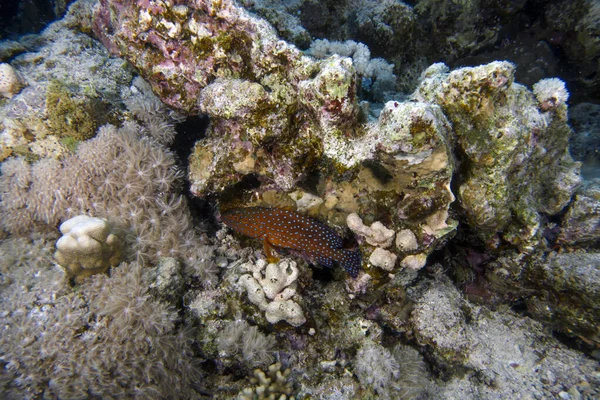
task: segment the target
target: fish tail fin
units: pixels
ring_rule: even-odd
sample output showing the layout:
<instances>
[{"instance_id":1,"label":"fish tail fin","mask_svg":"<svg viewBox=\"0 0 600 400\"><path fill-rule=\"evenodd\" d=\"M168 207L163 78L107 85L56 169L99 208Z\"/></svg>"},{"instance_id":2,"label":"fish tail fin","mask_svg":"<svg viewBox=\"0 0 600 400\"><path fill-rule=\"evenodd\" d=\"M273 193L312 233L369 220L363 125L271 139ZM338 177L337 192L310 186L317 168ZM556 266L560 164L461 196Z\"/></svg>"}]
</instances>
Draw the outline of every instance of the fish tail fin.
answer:
<instances>
[{"instance_id":1,"label":"fish tail fin","mask_svg":"<svg viewBox=\"0 0 600 400\"><path fill-rule=\"evenodd\" d=\"M347 272L352 278L356 278L359 272L362 265L362 257L361 253L359 249L354 250L340 249L337 259L339 263Z\"/></svg>"}]
</instances>

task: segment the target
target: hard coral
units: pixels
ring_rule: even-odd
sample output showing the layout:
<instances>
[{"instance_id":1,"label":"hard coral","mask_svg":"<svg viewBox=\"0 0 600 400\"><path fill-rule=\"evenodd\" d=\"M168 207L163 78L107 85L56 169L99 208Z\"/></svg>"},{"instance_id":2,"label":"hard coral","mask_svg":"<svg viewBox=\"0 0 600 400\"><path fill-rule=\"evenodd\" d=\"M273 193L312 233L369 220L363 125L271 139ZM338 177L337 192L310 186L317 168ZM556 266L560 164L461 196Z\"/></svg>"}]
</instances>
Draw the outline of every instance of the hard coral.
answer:
<instances>
[{"instance_id":1,"label":"hard coral","mask_svg":"<svg viewBox=\"0 0 600 400\"><path fill-rule=\"evenodd\" d=\"M113 226L105 219L91 217L84 215L80 215L67 220L60 226L60 230L63 235L56 243L57 250L54 256L59 265L65 268L69 275L79 281L91 275L107 271L110 266L116 266L121 261L123 254L122 243Z\"/></svg>"},{"instance_id":2,"label":"hard coral","mask_svg":"<svg viewBox=\"0 0 600 400\"><path fill-rule=\"evenodd\" d=\"M240 400L270 399L289 400L295 399L291 394L293 390L292 385L287 379L291 372L290 369L281 370L281 363L276 363L268 367L267 374L258 368L254 372L254 376L251 381L254 387L244 389L239 395Z\"/></svg>"},{"instance_id":3,"label":"hard coral","mask_svg":"<svg viewBox=\"0 0 600 400\"><path fill-rule=\"evenodd\" d=\"M24 85L18 75L14 68L10 64L4 63L0 63L0 96L11 98L21 90Z\"/></svg>"},{"instance_id":4,"label":"hard coral","mask_svg":"<svg viewBox=\"0 0 600 400\"><path fill-rule=\"evenodd\" d=\"M252 275L248 274L244 274L239 278L238 283L241 288L245 290L251 303L256 305L265 312L266 319L271 323L276 323L283 320L294 326L299 326L306 322L302 309L299 304L290 299L296 295L295 282L298 277L298 272L295 261L282 260L275 264L268 264L263 260L258 260L256 264L250 263L244 264L247 270L252 271Z\"/></svg>"}]
</instances>

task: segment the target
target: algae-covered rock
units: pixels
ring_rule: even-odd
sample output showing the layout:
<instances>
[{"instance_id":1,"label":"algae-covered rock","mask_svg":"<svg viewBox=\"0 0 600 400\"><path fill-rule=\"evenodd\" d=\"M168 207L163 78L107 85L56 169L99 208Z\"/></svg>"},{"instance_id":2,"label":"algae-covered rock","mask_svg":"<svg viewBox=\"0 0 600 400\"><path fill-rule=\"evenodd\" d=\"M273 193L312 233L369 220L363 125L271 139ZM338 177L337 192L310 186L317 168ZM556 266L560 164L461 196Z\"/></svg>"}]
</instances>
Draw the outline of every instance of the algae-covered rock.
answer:
<instances>
[{"instance_id":1,"label":"algae-covered rock","mask_svg":"<svg viewBox=\"0 0 600 400\"><path fill-rule=\"evenodd\" d=\"M526 301L528 309L532 316L548 324L556 330L571 336L575 335L588 343L600 344L600 253L577 253L560 254L552 253L545 257L539 257L533 261L527 275L529 285L537 288L539 294L535 296L526 296Z\"/></svg>"},{"instance_id":2,"label":"algae-covered rock","mask_svg":"<svg viewBox=\"0 0 600 400\"><path fill-rule=\"evenodd\" d=\"M570 151L574 159L583 163L581 170L582 177L589 180L591 179L600 178L600 105L591 103L580 103L569 109L569 120L575 132L570 141Z\"/></svg>"},{"instance_id":3,"label":"algae-covered rock","mask_svg":"<svg viewBox=\"0 0 600 400\"><path fill-rule=\"evenodd\" d=\"M47 157L60 158L83 140L93 136L96 128L108 122L122 121L122 93L128 90L126 86L132 81L132 71L123 60L112 57L102 45L85 34L67 28L71 23L84 23L82 16L77 14L78 7L86 8L82 1L69 11L69 18L55 22L37 37L35 45L30 44L25 47L36 49L16 56L10 63L27 86L6 102L0 111L0 158L13 154L19 154L31 159Z\"/></svg>"},{"instance_id":4,"label":"algae-covered rock","mask_svg":"<svg viewBox=\"0 0 600 400\"><path fill-rule=\"evenodd\" d=\"M600 180L596 179L590 182L586 182L579 188L562 221L558 238L558 243L566 247L576 247L583 248L600 246Z\"/></svg>"},{"instance_id":5,"label":"algae-covered rock","mask_svg":"<svg viewBox=\"0 0 600 400\"><path fill-rule=\"evenodd\" d=\"M542 232L543 215L556 215L567 205L580 182L579 163L573 161L567 147L571 130L566 120L566 106L563 93L552 108L544 105L553 95L544 91L550 85L539 86L537 92L544 104L540 103L528 89L514 82L514 65L507 62L495 62L478 67L459 69L451 72L442 64L435 64L424 73L424 78L414 97L438 104L453 125L452 141L455 146L454 153L458 157L462 172L456 182L458 198L469 222L490 245L501 239L525 250L530 250L537 246Z\"/></svg>"},{"instance_id":6,"label":"algae-covered rock","mask_svg":"<svg viewBox=\"0 0 600 400\"><path fill-rule=\"evenodd\" d=\"M597 362L592 360L560 343L545 330L540 323L526 317L521 317L506 309L491 311L484 307L478 307L463 299L451 282L446 278L436 281L423 282L414 293L416 305L411 317L414 335L419 343L428 347L430 354L440 366L455 370L460 370L465 374L460 377L456 376L441 386L440 398L456 398L456 393L478 393L473 398L521 398L542 397L546 394L569 390L583 397L595 397L598 385Z\"/></svg>"},{"instance_id":7,"label":"algae-covered rock","mask_svg":"<svg viewBox=\"0 0 600 400\"><path fill-rule=\"evenodd\" d=\"M156 4L134 3L118 0L102 0L94 15L94 33L112 53L123 55L141 72L164 102L186 113L195 113L201 109L197 100L202 89L219 78L228 79L240 79L257 82L272 82L271 90L278 92L277 86L306 75L307 71L289 68L301 61L300 53L296 48L278 40L273 29L265 22L252 16L230 0L197 2L183 6L164 1ZM300 76L287 75L289 72L300 73Z\"/></svg>"},{"instance_id":8,"label":"algae-covered rock","mask_svg":"<svg viewBox=\"0 0 600 400\"><path fill-rule=\"evenodd\" d=\"M46 107L48 118L48 122L50 133L63 138L69 137L78 141L89 139L94 135L97 125L93 115L92 104L84 98L76 96L65 87L57 82L53 82L47 89L46 98Z\"/></svg>"},{"instance_id":9,"label":"algae-covered rock","mask_svg":"<svg viewBox=\"0 0 600 400\"><path fill-rule=\"evenodd\" d=\"M453 162L448 143L450 125L438 107L420 103L387 102L377 121L369 121L358 102L359 81L353 59L334 55L319 61L305 56L293 46L278 40L270 26L230 1L197 3L183 8L165 2L155 6L111 0L104 0L96 12L94 32L112 52L121 54L137 67L163 101L187 113L204 112L212 118L205 138L196 143L189 161L189 176L192 194L203 197L235 190L236 185L248 178L257 181L258 187L254 192L263 204L276 205L260 196L270 190L279 191L278 199L301 188L311 187L310 194L321 199L320 206L310 210L311 214L341 228L345 227L346 216L354 211L370 225L378 220L392 230L411 229L419 242L418 252L430 253L457 226L446 213L454 197L450 190Z\"/></svg>"}]
</instances>

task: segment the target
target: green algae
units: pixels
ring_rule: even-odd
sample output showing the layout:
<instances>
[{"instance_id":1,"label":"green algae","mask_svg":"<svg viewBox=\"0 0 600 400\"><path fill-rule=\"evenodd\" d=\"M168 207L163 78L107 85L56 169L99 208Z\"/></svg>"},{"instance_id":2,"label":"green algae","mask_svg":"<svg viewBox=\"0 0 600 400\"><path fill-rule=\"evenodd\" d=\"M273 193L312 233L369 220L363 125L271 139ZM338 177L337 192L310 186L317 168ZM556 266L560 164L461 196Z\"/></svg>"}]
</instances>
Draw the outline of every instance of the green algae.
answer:
<instances>
[{"instance_id":1,"label":"green algae","mask_svg":"<svg viewBox=\"0 0 600 400\"><path fill-rule=\"evenodd\" d=\"M97 125L90 106L90 102L84 97L77 96L64 85L54 80L48 88L46 96L47 122L51 133L61 138L70 137L78 141L89 139L94 136Z\"/></svg>"}]
</instances>

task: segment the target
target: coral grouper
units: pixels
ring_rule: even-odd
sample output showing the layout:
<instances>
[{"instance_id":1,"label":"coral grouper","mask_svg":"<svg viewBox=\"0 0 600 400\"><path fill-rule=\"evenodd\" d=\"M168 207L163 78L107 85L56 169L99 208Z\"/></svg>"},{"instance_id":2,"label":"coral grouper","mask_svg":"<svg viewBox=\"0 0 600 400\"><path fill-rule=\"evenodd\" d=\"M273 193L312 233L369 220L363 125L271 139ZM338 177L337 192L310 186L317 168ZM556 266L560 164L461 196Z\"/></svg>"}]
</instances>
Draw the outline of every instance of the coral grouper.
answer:
<instances>
[{"instance_id":1,"label":"coral grouper","mask_svg":"<svg viewBox=\"0 0 600 400\"><path fill-rule=\"evenodd\" d=\"M342 249L342 238L331 228L315 220L292 211L276 208L254 207L230 209L222 215L222 221L233 230L251 237L263 239L265 253L268 258L272 258L271 248L293 250L312 261L316 261L327 267L332 267L332 260L337 261L348 273L353 278L357 277L362 262L360 250L352 250Z\"/></svg>"}]
</instances>

